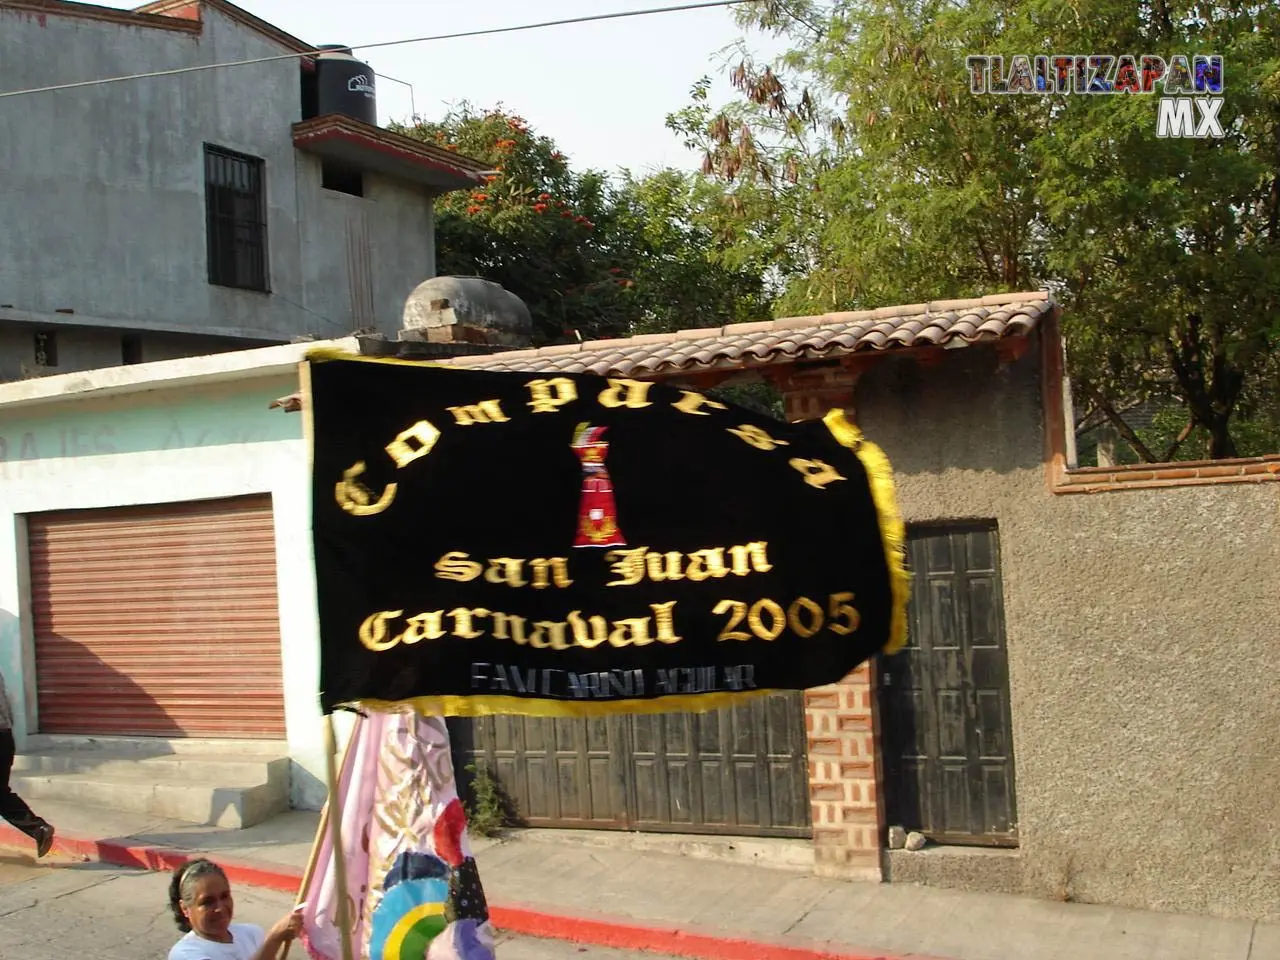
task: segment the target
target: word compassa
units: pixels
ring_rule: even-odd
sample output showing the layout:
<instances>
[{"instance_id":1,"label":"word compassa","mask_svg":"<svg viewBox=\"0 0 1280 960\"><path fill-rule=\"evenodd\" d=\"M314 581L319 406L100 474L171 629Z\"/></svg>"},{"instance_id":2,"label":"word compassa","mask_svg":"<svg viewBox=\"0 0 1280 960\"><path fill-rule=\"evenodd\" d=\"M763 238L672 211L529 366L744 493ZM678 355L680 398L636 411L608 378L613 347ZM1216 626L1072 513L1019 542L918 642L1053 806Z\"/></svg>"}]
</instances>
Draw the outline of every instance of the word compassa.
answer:
<instances>
[{"instance_id":1,"label":"word compassa","mask_svg":"<svg viewBox=\"0 0 1280 960\"><path fill-rule=\"evenodd\" d=\"M385 512L395 500L399 484L391 482L377 496L358 479L366 472L367 464L360 460L344 471L342 478L335 486L335 500L342 509L353 516L373 516ZM414 422L383 448L399 471L431 453L442 435L438 427L425 419ZM555 414L564 406L578 400L577 385L568 378L534 379L526 384L530 398L527 402L532 414ZM648 395L652 382L609 378L606 387L595 399L603 408L638 410L654 406ZM474 404L446 407L457 427L497 427L512 422L500 399L485 399ZM808 485L824 491L829 484L848 479L823 460L788 456L787 462ZM771 453L790 446L790 442L776 437L760 426L748 422L725 427L726 432L755 449ZM693 391L680 390L681 399L670 403L673 409L690 416L709 416L708 409L729 410L726 405Z\"/></svg>"}]
</instances>

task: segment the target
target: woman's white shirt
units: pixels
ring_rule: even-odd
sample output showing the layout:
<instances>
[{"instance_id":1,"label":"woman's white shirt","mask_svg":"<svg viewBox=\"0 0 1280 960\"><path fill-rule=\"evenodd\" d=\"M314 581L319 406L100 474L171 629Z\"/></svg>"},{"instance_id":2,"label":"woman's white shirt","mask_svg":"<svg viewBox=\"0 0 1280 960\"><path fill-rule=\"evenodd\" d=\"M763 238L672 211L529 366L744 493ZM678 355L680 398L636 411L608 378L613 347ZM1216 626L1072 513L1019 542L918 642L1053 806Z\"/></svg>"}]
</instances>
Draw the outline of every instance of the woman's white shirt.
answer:
<instances>
[{"instance_id":1,"label":"woman's white shirt","mask_svg":"<svg viewBox=\"0 0 1280 960\"><path fill-rule=\"evenodd\" d=\"M168 960L251 960L264 943L265 935L262 928L252 924L233 923L228 926L234 942L222 943L201 938L193 932L189 932L173 946L169 953Z\"/></svg>"}]
</instances>

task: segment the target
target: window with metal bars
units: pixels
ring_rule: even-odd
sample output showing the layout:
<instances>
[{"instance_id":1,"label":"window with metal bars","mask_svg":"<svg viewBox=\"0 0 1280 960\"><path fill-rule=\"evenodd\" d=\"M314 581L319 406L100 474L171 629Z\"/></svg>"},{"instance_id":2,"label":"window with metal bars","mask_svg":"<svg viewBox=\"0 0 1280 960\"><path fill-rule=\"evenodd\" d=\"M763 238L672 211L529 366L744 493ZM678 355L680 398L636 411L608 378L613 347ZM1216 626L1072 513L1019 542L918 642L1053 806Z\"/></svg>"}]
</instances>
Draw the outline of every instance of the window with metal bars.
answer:
<instances>
[{"instance_id":1,"label":"window with metal bars","mask_svg":"<svg viewBox=\"0 0 1280 960\"><path fill-rule=\"evenodd\" d=\"M204 150L208 265L208 277L211 284L265 292L269 291L264 160L205 143Z\"/></svg>"},{"instance_id":2,"label":"window with metal bars","mask_svg":"<svg viewBox=\"0 0 1280 960\"><path fill-rule=\"evenodd\" d=\"M40 367L51 368L58 366L57 342L57 336L55 331L39 331L34 334L34 358L36 365Z\"/></svg>"}]
</instances>

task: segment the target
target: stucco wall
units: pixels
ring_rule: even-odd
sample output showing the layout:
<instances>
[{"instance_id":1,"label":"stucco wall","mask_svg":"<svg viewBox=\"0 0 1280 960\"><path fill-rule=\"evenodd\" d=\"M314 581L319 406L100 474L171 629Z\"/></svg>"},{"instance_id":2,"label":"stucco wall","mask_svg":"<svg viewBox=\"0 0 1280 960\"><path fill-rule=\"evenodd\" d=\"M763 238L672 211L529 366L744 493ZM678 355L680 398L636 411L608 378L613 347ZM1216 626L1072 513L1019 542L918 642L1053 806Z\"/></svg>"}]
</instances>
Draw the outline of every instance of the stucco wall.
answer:
<instances>
[{"instance_id":1,"label":"stucco wall","mask_svg":"<svg viewBox=\"0 0 1280 960\"><path fill-rule=\"evenodd\" d=\"M1280 919L1280 680L1280 484L1220 485L1065 496L1048 491L1043 468L1040 388L1035 353L1002 368L988 349L968 347L932 369L894 362L865 375L857 389L857 418L867 434L884 447L895 468L901 505L908 522L990 518L998 521L1008 641L1020 848L1013 856L1027 892L1111 904L1273 920ZM958 859L957 874L980 886L983 872L972 857ZM1009 863L995 855L990 870L1004 872Z\"/></svg>"},{"instance_id":2,"label":"stucco wall","mask_svg":"<svg viewBox=\"0 0 1280 960\"><path fill-rule=\"evenodd\" d=\"M295 150L289 126L301 117L299 66L290 60L4 99L0 104L0 219L21 228L0 231L0 305L58 324L60 308L111 326L162 331L193 331L285 342L295 336L338 337L353 330L349 247L353 240L367 242L378 328L396 331L404 299L414 286L434 274L430 197L420 188L376 178L364 201L321 189L318 161ZM207 8L201 35L0 8L0 88L17 89L186 66L280 55L284 48ZM207 280L203 151L205 141L265 159L271 295L216 286ZM353 234L332 211L349 206L363 211L365 227Z\"/></svg>"},{"instance_id":3,"label":"stucco wall","mask_svg":"<svg viewBox=\"0 0 1280 960\"><path fill-rule=\"evenodd\" d=\"M270 493L273 501L287 740L294 763L293 804L317 810L325 797L322 728L317 699L319 662L310 531L309 468L301 417L266 408L271 400L296 390L296 376L252 376L222 386L141 392L116 398L66 400L0 410L0 658L15 704L16 733L20 741L38 720L26 577L24 515L40 511L159 503Z\"/></svg>"}]
</instances>

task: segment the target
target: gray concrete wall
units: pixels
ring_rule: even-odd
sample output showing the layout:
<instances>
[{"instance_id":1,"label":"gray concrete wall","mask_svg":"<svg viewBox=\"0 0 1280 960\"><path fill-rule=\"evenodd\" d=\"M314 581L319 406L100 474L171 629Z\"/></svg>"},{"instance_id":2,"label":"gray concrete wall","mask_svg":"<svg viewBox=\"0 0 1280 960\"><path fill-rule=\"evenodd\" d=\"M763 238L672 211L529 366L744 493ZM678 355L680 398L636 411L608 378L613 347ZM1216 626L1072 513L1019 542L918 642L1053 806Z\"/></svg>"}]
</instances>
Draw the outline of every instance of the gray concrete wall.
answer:
<instances>
[{"instance_id":1,"label":"gray concrete wall","mask_svg":"<svg viewBox=\"0 0 1280 960\"><path fill-rule=\"evenodd\" d=\"M299 217L308 227L303 240L302 259L308 311L317 330L326 338L340 336L358 327L372 326L392 338L399 331L406 298L420 282L435 275L433 200L427 193L382 176L365 173L363 198L321 188L322 168L318 158L298 152ZM312 290L323 294L312 298Z\"/></svg>"},{"instance_id":2,"label":"gray concrete wall","mask_svg":"<svg viewBox=\"0 0 1280 960\"><path fill-rule=\"evenodd\" d=\"M893 362L864 376L857 391L858 418L867 435L884 447L895 468L901 505L908 522L990 518L998 521L1009 653L1020 849L1016 854L934 856L932 880L1006 888L1011 870L1026 893L1109 904L1272 920L1280 919L1280 680L1280 483L1204 486L1064 496L1048 492L1042 462L1041 399L1034 355L1002 369L987 348L967 348L932 370Z\"/></svg>"},{"instance_id":3,"label":"gray concrete wall","mask_svg":"<svg viewBox=\"0 0 1280 960\"><path fill-rule=\"evenodd\" d=\"M70 326L55 328L58 366L48 368L38 367L35 362L35 332L41 328L0 322L0 382L123 365L123 332ZM140 341L143 362L166 360L243 349L254 345L239 341L207 336L148 333L137 334Z\"/></svg>"},{"instance_id":4,"label":"gray concrete wall","mask_svg":"<svg viewBox=\"0 0 1280 960\"><path fill-rule=\"evenodd\" d=\"M0 307L43 317L63 308L112 326L289 341L296 336L334 337L355 327L350 291L350 236L338 211L362 205L365 227L355 236L368 244L376 326L388 332L398 329L404 296L434 272L429 196L419 188L374 178L365 201L321 189L319 162L294 150L289 126L301 116L299 68L294 60L0 99L0 220ZM208 9L200 35L0 8L0 89L13 89L281 54L281 46ZM203 161L205 141L263 158L266 164L270 295L210 285L207 280Z\"/></svg>"}]
</instances>

